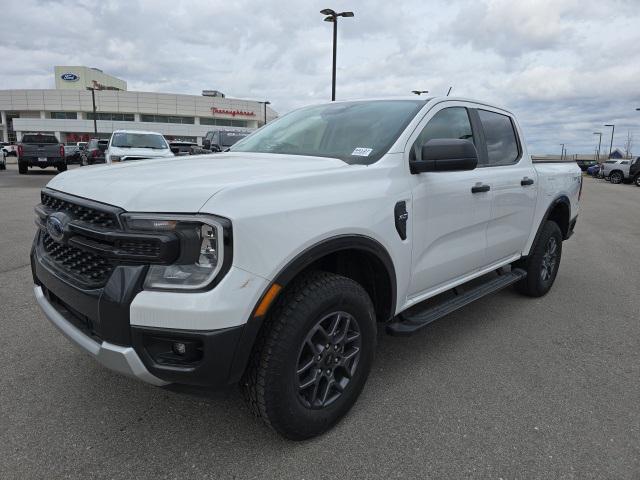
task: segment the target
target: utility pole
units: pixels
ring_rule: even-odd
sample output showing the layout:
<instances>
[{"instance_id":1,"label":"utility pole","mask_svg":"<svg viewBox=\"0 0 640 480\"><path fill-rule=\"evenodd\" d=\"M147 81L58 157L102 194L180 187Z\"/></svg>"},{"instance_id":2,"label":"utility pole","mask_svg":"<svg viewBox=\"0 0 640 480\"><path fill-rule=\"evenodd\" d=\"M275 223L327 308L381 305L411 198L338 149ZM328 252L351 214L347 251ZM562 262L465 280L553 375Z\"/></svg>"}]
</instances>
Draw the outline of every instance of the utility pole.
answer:
<instances>
[{"instance_id":1,"label":"utility pole","mask_svg":"<svg viewBox=\"0 0 640 480\"><path fill-rule=\"evenodd\" d=\"M95 88L93 87L87 87L87 89L91 91L92 97L93 114L94 134L97 139L97 121L95 95Z\"/></svg>"},{"instance_id":2,"label":"utility pole","mask_svg":"<svg viewBox=\"0 0 640 480\"><path fill-rule=\"evenodd\" d=\"M596 159L599 164L599 159L601 148L602 132L595 132L592 134L600 136L599 137L599 141L597 149Z\"/></svg>"},{"instance_id":3,"label":"utility pole","mask_svg":"<svg viewBox=\"0 0 640 480\"><path fill-rule=\"evenodd\" d=\"M609 157L607 158L611 158L612 148L613 141L615 129L615 124L605 124L604 126L608 127L612 127L611 137L610 146Z\"/></svg>"}]
</instances>

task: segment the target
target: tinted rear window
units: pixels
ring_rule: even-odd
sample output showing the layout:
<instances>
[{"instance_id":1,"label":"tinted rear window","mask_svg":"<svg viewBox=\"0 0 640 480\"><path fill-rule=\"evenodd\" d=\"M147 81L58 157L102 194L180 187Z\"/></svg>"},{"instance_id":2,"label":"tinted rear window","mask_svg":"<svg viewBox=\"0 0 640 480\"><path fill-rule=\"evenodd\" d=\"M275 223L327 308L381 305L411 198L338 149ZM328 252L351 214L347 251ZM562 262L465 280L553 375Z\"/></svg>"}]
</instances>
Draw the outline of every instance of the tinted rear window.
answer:
<instances>
[{"instance_id":1,"label":"tinted rear window","mask_svg":"<svg viewBox=\"0 0 640 480\"><path fill-rule=\"evenodd\" d=\"M220 141L223 146L231 146L240 140L246 137L250 133L246 132L220 132Z\"/></svg>"},{"instance_id":2,"label":"tinted rear window","mask_svg":"<svg viewBox=\"0 0 640 480\"><path fill-rule=\"evenodd\" d=\"M478 110L478 112L484 131L487 148L489 166L500 165L505 165L515 163L519 157L519 150L515 132L511 119L508 116L485 110Z\"/></svg>"},{"instance_id":3,"label":"tinted rear window","mask_svg":"<svg viewBox=\"0 0 640 480\"><path fill-rule=\"evenodd\" d=\"M55 144L59 143L57 138L53 135L23 135L22 142L25 143L49 144Z\"/></svg>"}]
</instances>

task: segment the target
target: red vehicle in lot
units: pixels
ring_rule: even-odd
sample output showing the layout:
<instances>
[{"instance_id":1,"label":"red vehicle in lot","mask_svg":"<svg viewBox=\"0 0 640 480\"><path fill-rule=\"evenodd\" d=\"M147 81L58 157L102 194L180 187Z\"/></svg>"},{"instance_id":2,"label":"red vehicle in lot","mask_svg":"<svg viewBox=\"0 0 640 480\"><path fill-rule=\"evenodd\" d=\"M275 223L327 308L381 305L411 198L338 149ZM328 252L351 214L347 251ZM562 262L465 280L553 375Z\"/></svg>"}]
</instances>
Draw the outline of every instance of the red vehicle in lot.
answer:
<instances>
[{"instance_id":1,"label":"red vehicle in lot","mask_svg":"<svg viewBox=\"0 0 640 480\"><path fill-rule=\"evenodd\" d=\"M96 163L105 163L105 152L108 146L109 140L107 139L96 139L94 138L89 141L84 151L81 153L82 157L82 165L92 165Z\"/></svg>"}]
</instances>

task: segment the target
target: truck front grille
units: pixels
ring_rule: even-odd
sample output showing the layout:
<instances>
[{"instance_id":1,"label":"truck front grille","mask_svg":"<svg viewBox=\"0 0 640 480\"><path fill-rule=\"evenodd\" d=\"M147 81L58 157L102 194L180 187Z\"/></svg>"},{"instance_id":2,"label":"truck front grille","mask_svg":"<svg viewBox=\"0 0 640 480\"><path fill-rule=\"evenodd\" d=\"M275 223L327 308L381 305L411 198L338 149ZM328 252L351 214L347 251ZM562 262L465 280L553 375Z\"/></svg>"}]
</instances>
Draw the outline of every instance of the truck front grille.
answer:
<instances>
[{"instance_id":1,"label":"truck front grille","mask_svg":"<svg viewBox=\"0 0 640 480\"><path fill-rule=\"evenodd\" d=\"M56 242L50 237L48 233L42 232L42 246L45 254L45 258L65 273L79 280L84 284L95 287L104 285L116 266L106 258L94 253L68 245L61 244Z\"/></svg>"},{"instance_id":2,"label":"truck front grille","mask_svg":"<svg viewBox=\"0 0 640 480\"><path fill-rule=\"evenodd\" d=\"M118 228L118 221L116 215L108 211L104 211L57 197L55 197L45 192L41 192L41 201L43 206L56 211L62 211L67 213L75 219L86 223L105 228Z\"/></svg>"}]
</instances>

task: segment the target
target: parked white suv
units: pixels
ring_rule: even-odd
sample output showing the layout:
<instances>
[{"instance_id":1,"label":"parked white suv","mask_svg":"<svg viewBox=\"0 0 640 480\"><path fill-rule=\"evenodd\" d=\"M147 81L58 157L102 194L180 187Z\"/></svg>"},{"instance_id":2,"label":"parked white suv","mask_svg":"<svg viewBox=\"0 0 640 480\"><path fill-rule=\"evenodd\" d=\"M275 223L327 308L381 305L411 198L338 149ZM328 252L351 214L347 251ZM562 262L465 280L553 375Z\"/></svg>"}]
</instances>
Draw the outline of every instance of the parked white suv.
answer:
<instances>
[{"instance_id":1,"label":"parked white suv","mask_svg":"<svg viewBox=\"0 0 640 480\"><path fill-rule=\"evenodd\" d=\"M160 133L146 131L126 130L117 130L112 133L107 149L105 153L106 163L123 162L134 160L152 159L174 157L165 138Z\"/></svg>"},{"instance_id":2,"label":"parked white suv","mask_svg":"<svg viewBox=\"0 0 640 480\"><path fill-rule=\"evenodd\" d=\"M69 339L107 367L159 386L174 383L215 386L239 381L253 410L278 432L291 439L305 439L329 429L351 408L364 386L375 356L376 330L382 326L391 335L408 335L473 300L513 284L523 293L537 298L549 291L559 270L563 241L571 236L577 218L582 176L576 163L532 163L515 117L504 109L465 99L437 98L340 102L302 108L278 119L232 146L228 153L189 157L178 162L161 160L73 170L53 178L42 192L42 203L36 207L38 230L31 257L37 300L46 315Z\"/></svg>"},{"instance_id":3,"label":"parked white suv","mask_svg":"<svg viewBox=\"0 0 640 480\"><path fill-rule=\"evenodd\" d=\"M619 184L626 180L630 180L630 165L632 161L627 159L612 160L604 161L603 168L603 176L609 179L612 184Z\"/></svg>"}]
</instances>

